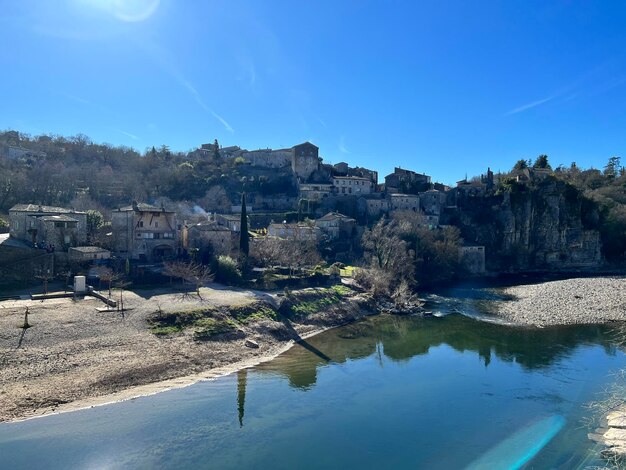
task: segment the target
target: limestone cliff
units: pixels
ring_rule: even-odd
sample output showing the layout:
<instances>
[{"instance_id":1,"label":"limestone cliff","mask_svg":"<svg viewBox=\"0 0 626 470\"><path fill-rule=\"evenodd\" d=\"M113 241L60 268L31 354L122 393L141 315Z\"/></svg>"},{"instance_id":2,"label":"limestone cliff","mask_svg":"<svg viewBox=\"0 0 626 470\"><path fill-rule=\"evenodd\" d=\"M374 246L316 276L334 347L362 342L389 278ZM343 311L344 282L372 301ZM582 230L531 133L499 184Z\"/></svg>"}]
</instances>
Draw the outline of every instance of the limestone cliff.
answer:
<instances>
[{"instance_id":1,"label":"limestone cliff","mask_svg":"<svg viewBox=\"0 0 626 470\"><path fill-rule=\"evenodd\" d=\"M598 267L602 262L600 234L597 229L598 214L594 205L583 197L577 189L551 176L547 176L540 180L520 182L511 178L504 181L496 192L476 195L459 199L455 223L459 226L466 241L483 245L486 249L486 260L488 269L501 271L534 269L549 270L565 270Z\"/></svg>"}]
</instances>

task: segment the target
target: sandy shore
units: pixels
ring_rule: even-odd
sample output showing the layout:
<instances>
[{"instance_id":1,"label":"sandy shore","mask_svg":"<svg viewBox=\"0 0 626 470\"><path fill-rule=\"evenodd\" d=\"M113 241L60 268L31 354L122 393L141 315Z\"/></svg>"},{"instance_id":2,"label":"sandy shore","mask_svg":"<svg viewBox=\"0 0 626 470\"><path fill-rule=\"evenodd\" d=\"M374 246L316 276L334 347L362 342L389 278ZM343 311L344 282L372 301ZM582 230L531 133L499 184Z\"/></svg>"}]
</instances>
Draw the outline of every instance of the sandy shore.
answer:
<instances>
[{"instance_id":1,"label":"sandy shore","mask_svg":"<svg viewBox=\"0 0 626 470\"><path fill-rule=\"evenodd\" d=\"M616 321L626 321L626 277L598 277L596 278L581 278L562 280L529 285L522 285L496 290L497 294L506 300L496 301L493 313L508 321L519 324L538 326L605 323Z\"/></svg>"},{"instance_id":2,"label":"sandy shore","mask_svg":"<svg viewBox=\"0 0 626 470\"><path fill-rule=\"evenodd\" d=\"M114 311L102 312L103 303L90 297L75 302L70 299L53 299L42 302L26 300L0 302L0 421L12 421L109 403L189 385L198 381L210 379L271 359L293 345L294 333L304 338L342 322L341 313L332 317L292 324L293 331L280 322L264 319L240 326L242 337L221 340L195 341L191 331L161 337L152 334L147 320L159 309L166 312L210 306L219 307L247 306L255 302L273 300L263 293L243 290L232 290L216 286L202 289L202 301L194 296L183 296L166 289L125 293L125 306L133 308L123 316ZM25 330L21 328L26 307L30 308L29 322L33 326ZM248 339L258 343L258 349L245 346ZM359 315L351 311L347 318Z\"/></svg>"}]
</instances>

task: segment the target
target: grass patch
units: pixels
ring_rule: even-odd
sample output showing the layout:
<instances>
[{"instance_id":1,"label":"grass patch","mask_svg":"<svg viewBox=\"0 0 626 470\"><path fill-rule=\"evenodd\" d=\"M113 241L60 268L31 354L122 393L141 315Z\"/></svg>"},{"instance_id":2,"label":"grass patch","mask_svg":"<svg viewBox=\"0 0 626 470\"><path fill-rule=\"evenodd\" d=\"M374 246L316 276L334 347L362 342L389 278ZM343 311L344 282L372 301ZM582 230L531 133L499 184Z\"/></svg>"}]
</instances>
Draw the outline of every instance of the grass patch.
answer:
<instances>
[{"instance_id":1,"label":"grass patch","mask_svg":"<svg viewBox=\"0 0 626 470\"><path fill-rule=\"evenodd\" d=\"M245 325L263 319L278 320L278 313L270 306L263 302L256 302L252 304L222 309L223 314L215 315L220 311L214 307L205 307L180 311L156 313L149 321L152 333L159 336L164 336L181 332L186 329L193 329L195 339L208 339L214 336L236 331L241 324Z\"/></svg>"},{"instance_id":2,"label":"grass patch","mask_svg":"<svg viewBox=\"0 0 626 470\"><path fill-rule=\"evenodd\" d=\"M194 326L198 322L212 316L216 310L210 306L201 308L179 311L158 313L149 320L151 327L151 333L162 336L181 332L186 328Z\"/></svg>"},{"instance_id":3,"label":"grass patch","mask_svg":"<svg viewBox=\"0 0 626 470\"><path fill-rule=\"evenodd\" d=\"M230 309L230 315L239 322L245 324L264 319L278 320L278 313L268 305L264 303L253 303L255 304Z\"/></svg>"},{"instance_id":4,"label":"grass patch","mask_svg":"<svg viewBox=\"0 0 626 470\"><path fill-rule=\"evenodd\" d=\"M152 327L150 331L154 334L158 336L163 336L176 333L182 331L182 328L177 326L154 326L156 327Z\"/></svg>"},{"instance_id":5,"label":"grass patch","mask_svg":"<svg viewBox=\"0 0 626 470\"><path fill-rule=\"evenodd\" d=\"M198 329L194 333L194 338L200 340L205 340L210 339L215 336L233 332L237 330L237 325L232 319L224 319L207 318L197 321L195 325Z\"/></svg>"},{"instance_id":6,"label":"grass patch","mask_svg":"<svg viewBox=\"0 0 626 470\"><path fill-rule=\"evenodd\" d=\"M310 292L298 293L292 295L292 305L290 310L293 316L301 318L327 309L334 305L342 302L345 298L354 292L347 287L340 285L336 285L329 288L319 289Z\"/></svg>"}]
</instances>

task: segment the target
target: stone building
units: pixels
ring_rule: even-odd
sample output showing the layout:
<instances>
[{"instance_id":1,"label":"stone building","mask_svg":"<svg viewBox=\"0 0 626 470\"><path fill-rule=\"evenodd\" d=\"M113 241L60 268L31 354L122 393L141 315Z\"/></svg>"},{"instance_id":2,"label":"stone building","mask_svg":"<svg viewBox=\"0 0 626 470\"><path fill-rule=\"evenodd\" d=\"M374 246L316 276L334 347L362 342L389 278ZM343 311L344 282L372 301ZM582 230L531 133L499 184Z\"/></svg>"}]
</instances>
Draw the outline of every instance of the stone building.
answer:
<instances>
[{"instance_id":1,"label":"stone building","mask_svg":"<svg viewBox=\"0 0 626 470\"><path fill-rule=\"evenodd\" d=\"M79 247L75 247L69 248L68 253L68 257L70 261L81 262L89 262L110 259L110 251L100 247L94 246L83 246Z\"/></svg>"},{"instance_id":2,"label":"stone building","mask_svg":"<svg viewBox=\"0 0 626 470\"><path fill-rule=\"evenodd\" d=\"M239 245L239 233L232 230L215 222L210 221L183 227L183 247L185 250L196 249L202 251L209 251L215 256L225 255L230 256L236 255Z\"/></svg>"},{"instance_id":3,"label":"stone building","mask_svg":"<svg viewBox=\"0 0 626 470\"><path fill-rule=\"evenodd\" d=\"M372 193L374 189L374 183L368 178L363 177L341 176L335 176L332 178L333 190L336 196L363 196Z\"/></svg>"},{"instance_id":4,"label":"stone building","mask_svg":"<svg viewBox=\"0 0 626 470\"><path fill-rule=\"evenodd\" d=\"M284 239L302 240L309 241L317 241L321 239L322 232L318 226L302 223L270 223L267 229L267 236L276 237Z\"/></svg>"},{"instance_id":5,"label":"stone building","mask_svg":"<svg viewBox=\"0 0 626 470\"><path fill-rule=\"evenodd\" d=\"M367 195L359 199L359 204L361 208L360 211L366 213L369 218L377 218L385 214L389 214L390 203L389 199L384 197L384 193L372 193L374 194Z\"/></svg>"},{"instance_id":6,"label":"stone building","mask_svg":"<svg viewBox=\"0 0 626 470\"><path fill-rule=\"evenodd\" d=\"M320 230L332 240L342 237L349 238L353 236L353 232L356 226L356 220L346 216L338 212L329 212L329 213L315 220L315 225L320 228Z\"/></svg>"},{"instance_id":7,"label":"stone building","mask_svg":"<svg viewBox=\"0 0 626 470\"><path fill-rule=\"evenodd\" d=\"M438 216L442 213L446 206L447 197L445 193L440 191L434 190L430 190L419 194L419 198L420 208L424 213L429 215Z\"/></svg>"},{"instance_id":8,"label":"stone building","mask_svg":"<svg viewBox=\"0 0 626 470\"><path fill-rule=\"evenodd\" d=\"M316 184L300 183L299 186L300 198L309 200L318 201L329 197L332 195L334 186L331 184Z\"/></svg>"},{"instance_id":9,"label":"stone building","mask_svg":"<svg viewBox=\"0 0 626 470\"><path fill-rule=\"evenodd\" d=\"M48 252L45 250L32 248L32 243L12 238L7 234L0 234L0 284L26 280L31 281L38 275L43 273L50 274L55 273L55 253Z\"/></svg>"},{"instance_id":10,"label":"stone building","mask_svg":"<svg viewBox=\"0 0 626 470\"><path fill-rule=\"evenodd\" d=\"M39 247L53 245L55 250L65 251L70 247L85 244L87 237L87 226L86 213L64 208L31 204L19 204L14 206L9 210L10 232L10 237L30 243Z\"/></svg>"},{"instance_id":11,"label":"stone building","mask_svg":"<svg viewBox=\"0 0 626 470\"><path fill-rule=\"evenodd\" d=\"M178 253L178 233L175 212L166 210L149 204L133 202L131 206L120 208L112 212L113 249L119 256L149 262L156 262L176 257Z\"/></svg>"},{"instance_id":12,"label":"stone building","mask_svg":"<svg viewBox=\"0 0 626 470\"><path fill-rule=\"evenodd\" d=\"M288 167L292 161L292 149L280 149L276 150L268 149L258 149L260 150L248 151L241 154L242 158L244 158L249 165L267 168L281 168Z\"/></svg>"},{"instance_id":13,"label":"stone building","mask_svg":"<svg viewBox=\"0 0 626 470\"><path fill-rule=\"evenodd\" d=\"M420 199L418 195L408 194L388 194L390 209L392 211L403 211L403 210L416 212L420 210Z\"/></svg>"},{"instance_id":14,"label":"stone building","mask_svg":"<svg viewBox=\"0 0 626 470\"><path fill-rule=\"evenodd\" d=\"M431 177L425 174L420 174L416 172L395 167L393 172L385 177L385 188L388 193L396 193L417 194L420 192L425 192L431 188Z\"/></svg>"},{"instance_id":15,"label":"stone building","mask_svg":"<svg viewBox=\"0 0 626 470\"><path fill-rule=\"evenodd\" d=\"M300 181L306 181L312 174L320 169L319 148L310 142L306 142L292 147L292 169Z\"/></svg>"},{"instance_id":16,"label":"stone building","mask_svg":"<svg viewBox=\"0 0 626 470\"><path fill-rule=\"evenodd\" d=\"M233 232L239 233L241 230L241 215L219 214L215 214L214 219L218 226L224 227Z\"/></svg>"}]
</instances>

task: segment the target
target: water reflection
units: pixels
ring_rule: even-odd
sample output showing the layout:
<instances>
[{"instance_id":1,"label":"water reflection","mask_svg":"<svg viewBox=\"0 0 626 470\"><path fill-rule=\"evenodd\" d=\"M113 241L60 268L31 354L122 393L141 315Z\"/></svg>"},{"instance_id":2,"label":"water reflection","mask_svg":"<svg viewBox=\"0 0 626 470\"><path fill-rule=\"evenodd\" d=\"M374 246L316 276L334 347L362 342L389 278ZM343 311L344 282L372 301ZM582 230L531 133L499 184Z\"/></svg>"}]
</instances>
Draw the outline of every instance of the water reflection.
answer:
<instances>
[{"instance_id":1,"label":"water reflection","mask_svg":"<svg viewBox=\"0 0 626 470\"><path fill-rule=\"evenodd\" d=\"M247 369L242 369L237 372L237 398L238 418L240 427L243 427L243 421L245 410L245 402L247 382Z\"/></svg>"},{"instance_id":2,"label":"water reflection","mask_svg":"<svg viewBox=\"0 0 626 470\"><path fill-rule=\"evenodd\" d=\"M611 327L599 325L550 328L514 328L475 320L459 315L450 315L442 318L390 317L376 317L329 332L302 342L289 353L256 368L259 372L277 374L286 377L292 387L307 390L316 384L318 368L327 366L330 362L342 364L348 361L362 359L373 356L382 368L383 358L396 362L408 361L415 356L428 354L430 348L447 345L459 352L475 352L487 368L494 355L502 361L517 363L527 370L545 369L571 354L573 350L582 345L601 345L607 353L613 355L615 351L614 343L611 339Z\"/></svg>"}]
</instances>

